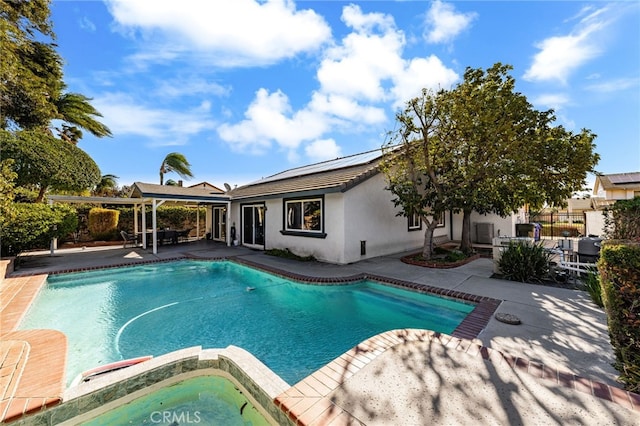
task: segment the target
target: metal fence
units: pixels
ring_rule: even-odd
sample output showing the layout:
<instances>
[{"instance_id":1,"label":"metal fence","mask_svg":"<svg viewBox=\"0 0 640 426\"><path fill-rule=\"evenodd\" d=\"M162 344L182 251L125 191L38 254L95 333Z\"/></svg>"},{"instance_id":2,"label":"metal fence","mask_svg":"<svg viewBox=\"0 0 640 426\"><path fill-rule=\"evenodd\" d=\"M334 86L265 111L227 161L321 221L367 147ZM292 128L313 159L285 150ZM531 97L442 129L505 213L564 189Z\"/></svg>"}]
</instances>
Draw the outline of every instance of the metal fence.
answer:
<instances>
[{"instance_id":1,"label":"metal fence","mask_svg":"<svg viewBox=\"0 0 640 426\"><path fill-rule=\"evenodd\" d=\"M578 213L557 212L555 213L542 213L530 216L529 223L539 223L542 225L541 232L541 236L552 237L580 237L586 235L586 214L582 212Z\"/></svg>"}]
</instances>

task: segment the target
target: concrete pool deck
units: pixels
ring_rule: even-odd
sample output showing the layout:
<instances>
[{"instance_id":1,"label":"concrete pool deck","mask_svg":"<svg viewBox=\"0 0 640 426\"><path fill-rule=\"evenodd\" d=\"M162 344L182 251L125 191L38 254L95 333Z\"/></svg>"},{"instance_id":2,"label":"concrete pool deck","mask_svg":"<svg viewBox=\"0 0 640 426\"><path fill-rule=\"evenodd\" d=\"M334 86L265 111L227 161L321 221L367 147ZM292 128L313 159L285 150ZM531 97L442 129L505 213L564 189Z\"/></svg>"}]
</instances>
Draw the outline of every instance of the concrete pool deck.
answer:
<instances>
[{"instance_id":1,"label":"concrete pool deck","mask_svg":"<svg viewBox=\"0 0 640 426\"><path fill-rule=\"evenodd\" d=\"M312 375L281 396L278 401L292 420L304 424L447 424L505 424L577 423L582 424L640 424L640 397L621 390L616 380L617 373L611 366L613 359L603 311L595 306L584 292L491 279L492 261L480 259L458 268L446 270L424 268L405 264L399 260L402 254L366 260L350 265L333 265L314 262L299 262L268 256L261 252L206 242L163 247L156 256L147 250L114 248L58 250L52 257L48 252L34 253L24 257L22 265L3 284L3 300L7 297L5 286L22 274L33 275L186 257L203 258L234 257L295 274L327 278L348 276L366 273L502 300L497 312L516 314L522 321L522 325L507 325L492 318L475 339L460 339L409 330L405 337L387 336L381 341L361 342L359 357L349 358L348 352L323 369L325 383ZM0 336L9 331L4 323Z\"/></svg>"}]
</instances>

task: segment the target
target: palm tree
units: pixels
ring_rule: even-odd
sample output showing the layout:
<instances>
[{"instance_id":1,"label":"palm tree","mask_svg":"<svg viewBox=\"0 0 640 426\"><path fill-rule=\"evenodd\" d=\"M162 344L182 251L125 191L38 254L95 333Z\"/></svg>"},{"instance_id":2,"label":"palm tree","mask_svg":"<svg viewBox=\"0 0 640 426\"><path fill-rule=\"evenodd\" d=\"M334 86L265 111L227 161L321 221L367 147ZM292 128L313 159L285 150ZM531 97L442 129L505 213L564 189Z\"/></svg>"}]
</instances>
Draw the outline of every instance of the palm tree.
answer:
<instances>
[{"instance_id":1,"label":"palm tree","mask_svg":"<svg viewBox=\"0 0 640 426\"><path fill-rule=\"evenodd\" d=\"M102 196L108 194L113 194L118 190L117 181L119 177L112 174L101 175L101 180L96 186L93 191L93 195Z\"/></svg>"},{"instance_id":2,"label":"palm tree","mask_svg":"<svg viewBox=\"0 0 640 426\"><path fill-rule=\"evenodd\" d=\"M160 178L160 185L163 185L164 179L164 173L175 172L183 178L188 178L193 177L193 175L190 168L191 166L184 155L176 152L174 152L167 155L162 162L159 170Z\"/></svg>"},{"instance_id":3,"label":"palm tree","mask_svg":"<svg viewBox=\"0 0 640 426\"><path fill-rule=\"evenodd\" d=\"M84 129L97 137L112 136L110 129L105 125L94 118L97 117L103 117L101 113L93 107L90 103L92 99L77 93L64 93L57 98L53 102L57 110L57 118L74 126L62 125L62 129L56 129L62 139L75 143L82 137L82 133L78 128Z\"/></svg>"}]
</instances>

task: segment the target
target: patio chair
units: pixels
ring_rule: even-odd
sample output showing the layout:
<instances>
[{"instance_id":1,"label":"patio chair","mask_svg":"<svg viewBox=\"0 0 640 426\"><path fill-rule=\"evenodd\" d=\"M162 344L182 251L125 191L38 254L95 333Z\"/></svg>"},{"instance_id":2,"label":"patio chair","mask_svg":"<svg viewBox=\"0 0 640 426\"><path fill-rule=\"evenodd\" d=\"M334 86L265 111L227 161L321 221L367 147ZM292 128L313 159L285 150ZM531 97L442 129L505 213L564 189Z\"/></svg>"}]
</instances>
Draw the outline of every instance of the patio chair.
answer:
<instances>
[{"instance_id":1,"label":"patio chair","mask_svg":"<svg viewBox=\"0 0 640 426\"><path fill-rule=\"evenodd\" d=\"M189 234L193 228L190 228L186 229L177 231L177 238L178 242L181 242L188 241L189 237Z\"/></svg>"},{"instance_id":2,"label":"patio chair","mask_svg":"<svg viewBox=\"0 0 640 426\"><path fill-rule=\"evenodd\" d=\"M127 247L127 244L131 243L134 245L132 246L137 246L137 236L133 234L129 234L125 231L121 229L120 233L124 241L123 249Z\"/></svg>"}]
</instances>

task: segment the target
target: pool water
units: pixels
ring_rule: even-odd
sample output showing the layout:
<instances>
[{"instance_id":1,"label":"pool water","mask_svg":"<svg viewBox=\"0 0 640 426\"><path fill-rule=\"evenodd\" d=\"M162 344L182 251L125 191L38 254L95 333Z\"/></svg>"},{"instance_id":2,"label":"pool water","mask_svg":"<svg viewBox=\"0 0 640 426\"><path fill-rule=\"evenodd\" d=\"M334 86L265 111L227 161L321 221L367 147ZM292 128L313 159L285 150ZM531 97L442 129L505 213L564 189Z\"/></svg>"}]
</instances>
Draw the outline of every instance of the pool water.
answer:
<instances>
[{"instance_id":1,"label":"pool water","mask_svg":"<svg viewBox=\"0 0 640 426\"><path fill-rule=\"evenodd\" d=\"M67 383L81 372L102 364L145 355L159 355L185 347L222 348L232 344L249 351L290 384L297 382L367 338L392 329L417 327L450 334L474 307L474 305L426 294L421 294L368 281L342 285L321 286L299 283L227 261L178 261L131 267L51 276L21 324L21 329L46 328L61 330L68 338Z\"/></svg>"},{"instance_id":2,"label":"pool water","mask_svg":"<svg viewBox=\"0 0 640 426\"><path fill-rule=\"evenodd\" d=\"M164 425L173 425L194 424L227 426L244 425L268 425L269 423L262 415L235 386L231 381L219 376L200 376L181 381L154 391L113 409L90 420L80 423L85 426L124 425L141 425L145 424Z\"/></svg>"}]
</instances>

